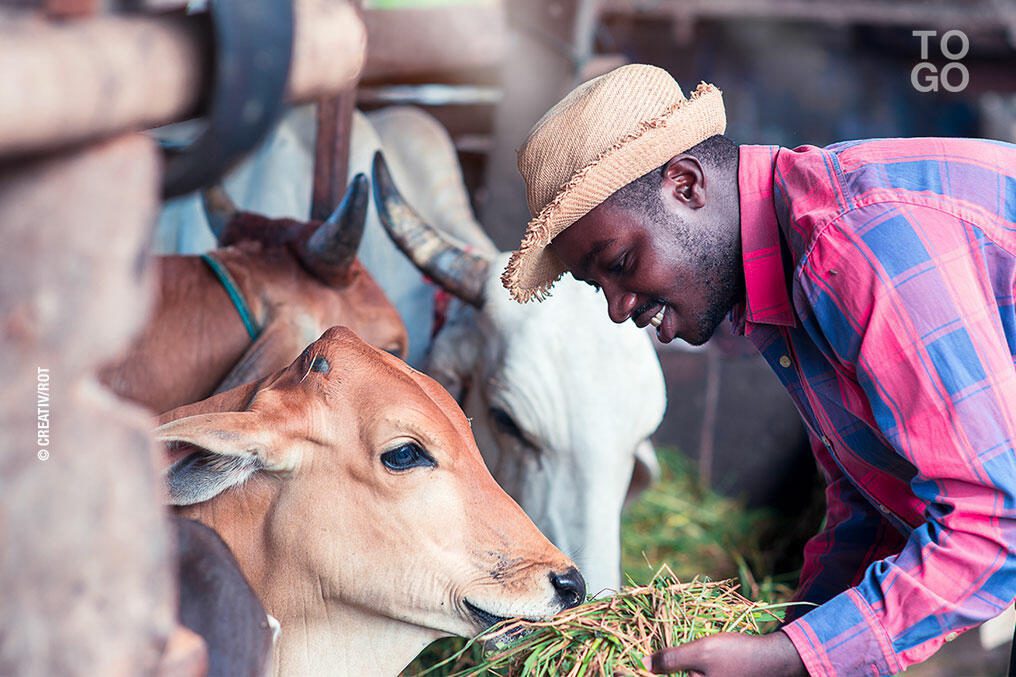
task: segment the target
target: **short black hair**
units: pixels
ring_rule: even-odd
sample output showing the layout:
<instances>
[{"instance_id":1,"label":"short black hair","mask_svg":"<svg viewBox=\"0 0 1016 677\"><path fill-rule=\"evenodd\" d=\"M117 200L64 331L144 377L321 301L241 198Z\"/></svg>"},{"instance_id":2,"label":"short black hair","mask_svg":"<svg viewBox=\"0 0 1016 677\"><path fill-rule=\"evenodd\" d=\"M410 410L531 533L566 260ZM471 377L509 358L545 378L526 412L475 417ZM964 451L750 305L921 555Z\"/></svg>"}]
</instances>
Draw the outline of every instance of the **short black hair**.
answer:
<instances>
[{"instance_id":1,"label":"short black hair","mask_svg":"<svg viewBox=\"0 0 1016 677\"><path fill-rule=\"evenodd\" d=\"M666 162L618 190L608 198L615 206L628 211L636 211L654 216L662 206L659 196L659 187ZM714 135L697 144L683 153L694 156L707 168L725 168L736 160L738 151L737 145L724 135Z\"/></svg>"}]
</instances>

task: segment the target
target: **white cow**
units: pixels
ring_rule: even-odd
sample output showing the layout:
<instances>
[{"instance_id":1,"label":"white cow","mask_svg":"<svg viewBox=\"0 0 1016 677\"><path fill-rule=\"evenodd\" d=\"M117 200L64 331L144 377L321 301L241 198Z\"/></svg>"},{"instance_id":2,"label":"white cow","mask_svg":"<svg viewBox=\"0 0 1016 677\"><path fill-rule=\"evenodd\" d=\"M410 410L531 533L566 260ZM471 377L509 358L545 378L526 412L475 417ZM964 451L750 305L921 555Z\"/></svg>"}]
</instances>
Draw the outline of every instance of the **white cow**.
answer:
<instances>
[{"instance_id":1,"label":"white cow","mask_svg":"<svg viewBox=\"0 0 1016 677\"><path fill-rule=\"evenodd\" d=\"M633 475L642 489L658 470L649 437L662 421L666 397L661 369L648 334L629 324L617 327L608 320L603 296L566 276L547 303L524 305L513 303L499 281L508 255L499 252L473 217L455 153L446 131L430 116L412 108L394 108L355 117L349 173L371 173L374 154L382 147L393 179L406 201L388 191L389 200L402 206L391 220L403 228L404 247L428 279L395 246L372 209L358 255L403 316L409 334L409 363L424 369L456 396L471 421L477 443L496 480L513 496L552 542L575 559L593 592L620 585L620 516ZM292 112L263 148L225 181L225 188L242 208L274 217L307 217L312 180L313 112L303 109ZM439 281L453 297L435 334L436 285L429 280ZM194 233L195 204L178 202L172 209L188 214L185 232ZM161 225L163 234L181 231L179 219L167 213Z\"/></svg>"}]
</instances>

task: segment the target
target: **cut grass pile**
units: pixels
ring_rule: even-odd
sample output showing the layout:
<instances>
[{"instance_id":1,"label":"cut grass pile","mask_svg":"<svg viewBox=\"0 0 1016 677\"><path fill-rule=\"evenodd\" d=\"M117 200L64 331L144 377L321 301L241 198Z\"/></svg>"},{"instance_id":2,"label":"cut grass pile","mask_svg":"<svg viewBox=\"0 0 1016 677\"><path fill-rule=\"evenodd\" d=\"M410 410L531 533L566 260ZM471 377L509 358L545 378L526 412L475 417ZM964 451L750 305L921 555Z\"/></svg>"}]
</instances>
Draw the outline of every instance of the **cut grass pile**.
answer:
<instances>
[{"instance_id":1,"label":"cut grass pile","mask_svg":"<svg viewBox=\"0 0 1016 677\"><path fill-rule=\"evenodd\" d=\"M725 631L759 634L761 624L781 620L783 604L770 605L753 602L738 594L736 582L696 578L686 583L681 582L665 566L645 585L624 588L613 596L597 599L561 613L547 621L508 620L467 644L460 652L434 667L435 671L454 664L463 656L469 655L471 666L449 671L457 677L492 675L517 677L607 675L650 675L643 665L643 658L665 647L677 645ZM484 643L494 646L476 662L476 656L470 653L473 645Z\"/></svg>"},{"instance_id":2,"label":"cut grass pile","mask_svg":"<svg viewBox=\"0 0 1016 677\"><path fill-rule=\"evenodd\" d=\"M634 589L650 584L658 570L670 571L675 579L697 581L696 576L706 574L715 579L736 578L740 581L741 593L750 599L780 602L788 599L797 580L796 571L775 577L772 573L775 555L784 545L790 531L785 524L780 525L769 511L745 508L743 504L701 486L694 470L694 464L675 450L658 449L662 470L662 478L627 509L622 521L622 562L625 578ZM426 674L430 677L444 677L480 665L485 659L480 643L471 642L465 650L466 639L446 638L431 645L402 674L407 675Z\"/></svg>"}]
</instances>

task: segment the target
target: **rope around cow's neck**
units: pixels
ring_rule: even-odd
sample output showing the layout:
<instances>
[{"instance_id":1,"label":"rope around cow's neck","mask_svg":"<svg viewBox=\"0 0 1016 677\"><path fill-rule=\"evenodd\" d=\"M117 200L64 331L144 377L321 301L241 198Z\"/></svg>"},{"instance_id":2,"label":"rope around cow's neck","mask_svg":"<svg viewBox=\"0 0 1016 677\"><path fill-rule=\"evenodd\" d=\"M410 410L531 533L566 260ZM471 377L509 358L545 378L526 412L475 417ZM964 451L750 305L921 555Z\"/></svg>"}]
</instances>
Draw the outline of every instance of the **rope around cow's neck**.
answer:
<instances>
[{"instance_id":1,"label":"rope around cow's neck","mask_svg":"<svg viewBox=\"0 0 1016 677\"><path fill-rule=\"evenodd\" d=\"M210 268L222 285L240 317L251 340L256 340L261 331L254 320L250 308L246 302L235 281L225 266L210 253L205 253L200 257Z\"/></svg>"}]
</instances>

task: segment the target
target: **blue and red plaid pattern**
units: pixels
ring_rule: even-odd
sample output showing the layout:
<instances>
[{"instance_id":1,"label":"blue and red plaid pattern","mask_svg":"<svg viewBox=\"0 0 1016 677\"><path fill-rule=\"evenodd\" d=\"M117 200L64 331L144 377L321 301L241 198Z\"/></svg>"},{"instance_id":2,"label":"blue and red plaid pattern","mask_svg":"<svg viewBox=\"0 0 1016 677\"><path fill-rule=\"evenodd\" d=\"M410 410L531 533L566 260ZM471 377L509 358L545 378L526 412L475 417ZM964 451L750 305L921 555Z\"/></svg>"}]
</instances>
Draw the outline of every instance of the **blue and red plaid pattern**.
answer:
<instances>
[{"instance_id":1,"label":"blue and red plaid pattern","mask_svg":"<svg viewBox=\"0 0 1016 677\"><path fill-rule=\"evenodd\" d=\"M946 640L1002 612L1016 597L1016 223L1016 146L999 142L953 139L891 139L843 143L824 148L740 147L739 181L746 301L733 312L734 325L756 345L791 394L809 430L817 460L828 482L825 529L807 543L798 598L820 604L784 626L812 675L892 674L929 657Z\"/></svg>"}]
</instances>

